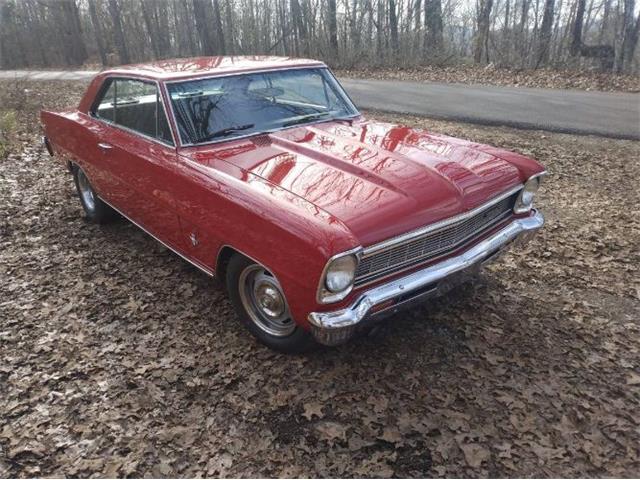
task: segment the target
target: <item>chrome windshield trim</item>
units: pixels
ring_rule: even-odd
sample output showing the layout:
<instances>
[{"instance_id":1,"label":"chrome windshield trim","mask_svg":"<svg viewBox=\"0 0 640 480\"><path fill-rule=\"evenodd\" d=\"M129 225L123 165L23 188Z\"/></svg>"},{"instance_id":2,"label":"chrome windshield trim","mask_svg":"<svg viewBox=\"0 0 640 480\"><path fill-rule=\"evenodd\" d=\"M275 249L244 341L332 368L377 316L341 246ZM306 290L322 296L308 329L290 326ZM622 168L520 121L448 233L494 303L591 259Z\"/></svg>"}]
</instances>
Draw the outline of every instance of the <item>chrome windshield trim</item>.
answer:
<instances>
[{"instance_id":1,"label":"chrome windshield trim","mask_svg":"<svg viewBox=\"0 0 640 480\"><path fill-rule=\"evenodd\" d=\"M221 75L210 74L195 78L189 78L174 80L166 80L162 82L164 86L164 90L166 94L171 114L171 120L175 122L176 132L179 142L180 147L197 147L210 145L238 140L260 135L264 135L295 128L334 121L349 121L362 116L362 114L354 103L351 98L330 69L324 64L321 63L317 65L308 65L296 67L288 67L250 71L241 73L219 74ZM184 143L179 131L176 113L173 106L173 102L168 87L169 84L178 83L184 83L194 81L226 77L237 76L293 70L304 70L307 69L311 70L318 69L322 69L326 70L337 85L344 96L346 101L355 112L353 115L336 118L327 118L296 125L287 126L266 130L258 131L231 137L227 137L200 143Z\"/></svg>"},{"instance_id":2,"label":"chrome windshield trim","mask_svg":"<svg viewBox=\"0 0 640 480\"><path fill-rule=\"evenodd\" d=\"M501 194L489 201L469 211L420 228L364 248L362 259L387 250L407 243L426 234L434 232L450 225L474 216L489 208L522 189L524 185L519 185Z\"/></svg>"},{"instance_id":3,"label":"chrome windshield trim","mask_svg":"<svg viewBox=\"0 0 640 480\"><path fill-rule=\"evenodd\" d=\"M308 316L314 335L321 338L323 332L339 329L350 329L367 317L377 314L370 312L374 307L384 303L410 294L452 275L482 263L491 258L497 253L519 237L527 238L544 225L544 218L540 212L535 211L530 217L516 219L502 229L460 254L405 276L371 289L362 294L352 303L345 308L336 311L318 312L312 312Z\"/></svg>"},{"instance_id":4,"label":"chrome windshield trim","mask_svg":"<svg viewBox=\"0 0 640 480\"><path fill-rule=\"evenodd\" d=\"M310 63L305 65L291 66L278 66L271 68L265 68L261 69L230 72L223 72L219 73L211 72L203 73L202 75L190 76L187 75L181 78L163 79L161 81L166 84L180 83L185 82L209 79L210 78L221 78L226 77L273 72L293 70L310 69L322 68L327 69L329 68L323 62L318 62L316 63Z\"/></svg>"}]
</instances>

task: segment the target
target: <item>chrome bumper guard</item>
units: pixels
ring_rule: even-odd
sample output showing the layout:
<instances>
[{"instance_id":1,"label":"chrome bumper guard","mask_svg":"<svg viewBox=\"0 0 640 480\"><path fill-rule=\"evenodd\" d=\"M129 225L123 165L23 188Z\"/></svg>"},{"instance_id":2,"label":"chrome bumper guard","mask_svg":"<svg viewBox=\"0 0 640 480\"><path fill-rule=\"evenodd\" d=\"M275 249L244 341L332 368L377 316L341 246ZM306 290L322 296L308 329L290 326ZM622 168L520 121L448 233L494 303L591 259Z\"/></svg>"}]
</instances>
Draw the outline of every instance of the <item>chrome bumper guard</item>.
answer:
<instances>
[{"instance_id":1,"label":"chrome bumper guard","mask_svg":"<svg viewBox=\"0 0 640 480\"><path fill-rule=\"evenodd\" d=\"M311 331L318 342L327 345L337 345L343 343L353 336L358 326L365 320L382 318L431 298L445 294L454 286L475 275L483 264L494 258L516 240L520 242L528 241L538 229L542 227L544 219L540 212L534 211L531 216L515 220L497 232L457 256L452 257L406 276L367 291L348 307L340 310L328 312L313 312L309 314L308 319L311 325Z\"/></svg>"}]
</instances>

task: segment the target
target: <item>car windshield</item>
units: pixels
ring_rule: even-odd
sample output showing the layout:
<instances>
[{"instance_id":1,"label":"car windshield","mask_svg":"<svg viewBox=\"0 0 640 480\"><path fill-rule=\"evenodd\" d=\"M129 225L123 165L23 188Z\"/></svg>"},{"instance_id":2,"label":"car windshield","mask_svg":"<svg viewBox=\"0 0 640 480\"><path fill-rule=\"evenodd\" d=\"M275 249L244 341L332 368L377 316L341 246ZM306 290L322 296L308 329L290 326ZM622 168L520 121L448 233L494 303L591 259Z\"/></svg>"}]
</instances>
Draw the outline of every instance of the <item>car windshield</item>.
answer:
<instances>
[{"instance_id":1,"label":"car windshield","mask_svg":"<svg viewBox=\"0 0 640 480\"><path fill-rule=\"evenodd\" d=\"M169 83L168 90L183 144L205 143L320 121L349 118L358 115L358 112L331 73L325 68L313 68L256 73Z\"/></svg>"}]
</instances>

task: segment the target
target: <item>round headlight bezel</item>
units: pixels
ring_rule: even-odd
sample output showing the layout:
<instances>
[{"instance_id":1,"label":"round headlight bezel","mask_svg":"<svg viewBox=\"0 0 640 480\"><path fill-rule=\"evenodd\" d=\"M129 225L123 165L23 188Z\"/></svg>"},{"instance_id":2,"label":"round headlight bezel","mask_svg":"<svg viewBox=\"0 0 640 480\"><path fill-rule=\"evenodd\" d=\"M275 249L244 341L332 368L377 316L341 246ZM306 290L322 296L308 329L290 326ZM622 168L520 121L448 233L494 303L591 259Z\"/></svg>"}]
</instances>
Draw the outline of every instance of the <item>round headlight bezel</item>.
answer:
<instances>
[{"instance_id":1,"label":"round headlight bezel","mask_svg":"<svg viewBox=\"0 0 640 480\"><path fill-rule=\"evenodd\" d=\"M513 210L517 214L522 214L530 212L532 210L535 197L541 183L541 181L546 172L542 172L531 177L526 181L516 200Z\"/></svg>"},{"instance_id":2,"label":"round headlight bezel","mask_svg":"<svg viewBox=\"0 0 640 480\"><path fill-rule=\"evenodd\" d=\"M344 299L352 290L354 285L355 273L358 268L361 246L353 250L339 254L329 259L323 271L318 290L317 298L319 302L324 304L331 303Z\"/></svg>"}]
</instances>

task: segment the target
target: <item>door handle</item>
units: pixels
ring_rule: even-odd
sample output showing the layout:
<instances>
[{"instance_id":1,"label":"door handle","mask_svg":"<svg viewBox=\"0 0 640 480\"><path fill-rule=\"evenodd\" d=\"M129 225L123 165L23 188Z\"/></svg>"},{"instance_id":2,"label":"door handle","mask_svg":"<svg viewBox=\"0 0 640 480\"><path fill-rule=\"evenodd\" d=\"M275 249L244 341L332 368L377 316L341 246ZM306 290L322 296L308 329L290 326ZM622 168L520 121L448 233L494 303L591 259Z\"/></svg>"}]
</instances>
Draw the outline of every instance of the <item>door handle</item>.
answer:
<instances>
[{"instance_id":1,"label":"door handle","mask_svg":"<svg viewBox=\"0 0 640 480\"><path fill-rule=\"evenodd\" d=\"M109 150L113 148L113 146L112 145L107 143L100 142L97 144L100 149L105 150Z\"/></svg>"}]
</instances>

